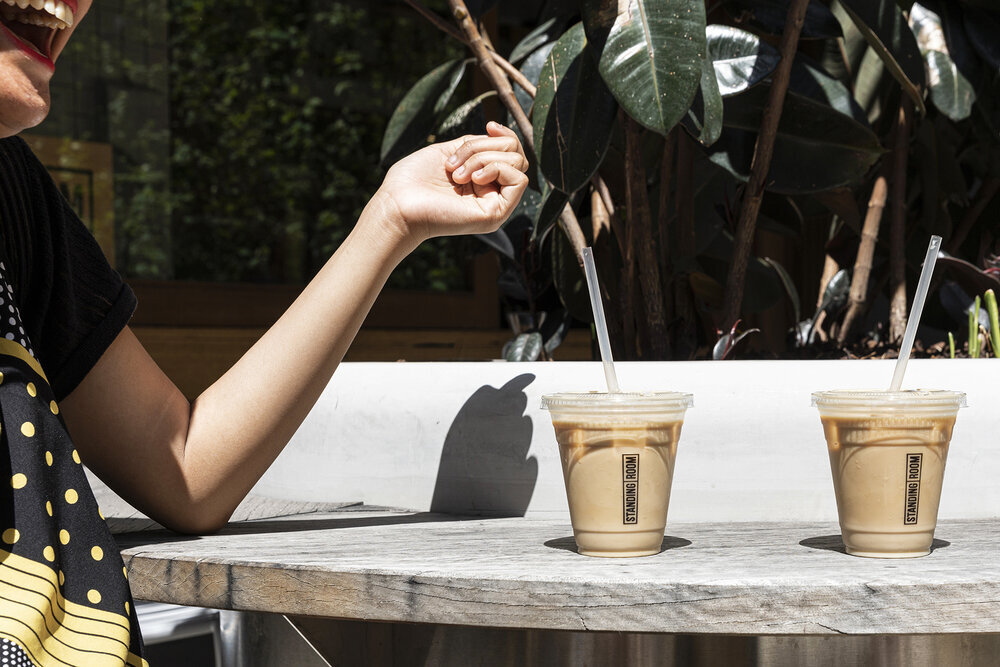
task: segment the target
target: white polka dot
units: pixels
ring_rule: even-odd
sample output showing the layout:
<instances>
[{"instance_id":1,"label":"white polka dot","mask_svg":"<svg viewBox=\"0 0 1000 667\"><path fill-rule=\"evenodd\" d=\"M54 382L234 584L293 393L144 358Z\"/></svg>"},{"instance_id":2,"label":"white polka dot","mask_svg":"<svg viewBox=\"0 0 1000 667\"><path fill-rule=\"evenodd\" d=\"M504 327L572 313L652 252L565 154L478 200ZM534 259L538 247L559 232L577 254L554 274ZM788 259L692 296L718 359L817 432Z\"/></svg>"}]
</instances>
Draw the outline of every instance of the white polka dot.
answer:
<instances>
[{"instance_id":1,"label":"white polka dot","mask_svg":"<svg viewBox=\"0 0 1000 667\"><path fill-rule=\"evenodd\" d=\"M17 322L14 317L10 317L8 320L9 324L12 325L16 325L17 323Z\"/></svg>"},{"instance_id":2,"label":"white polka dot","mask_svg":"<svg viewBox=\"0 0 1000 667\"><path fill-rule=\"evenodd\" d=\"M13 340L14 338L14 334L12 333L7 333L5 337L5 338L9 340Z\"/></svg>"}]
</instances>

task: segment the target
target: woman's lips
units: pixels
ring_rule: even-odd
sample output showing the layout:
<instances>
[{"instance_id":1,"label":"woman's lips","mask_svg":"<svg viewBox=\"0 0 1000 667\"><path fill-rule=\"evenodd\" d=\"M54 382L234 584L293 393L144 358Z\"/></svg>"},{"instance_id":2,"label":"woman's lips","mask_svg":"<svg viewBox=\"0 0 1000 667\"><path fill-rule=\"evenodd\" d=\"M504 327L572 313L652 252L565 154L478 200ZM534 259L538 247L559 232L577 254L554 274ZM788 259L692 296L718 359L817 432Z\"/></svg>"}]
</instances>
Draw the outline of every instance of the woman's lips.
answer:
<instances>
[{"instance_id":1,"label":"woman's lips","mask_svg":"<svg viewBox=\"0 0 1000 667\"><path fill-rule=\"evenodd\" d=\"M54 69L53 54L53 43L56 32L73 25L77 8L77 0L0 0L0 25L10 41L31 58L44 64L50 69Z\"/></svg>"},{"instance_id":2,"label":"woman's lips","mask_svg":"<svg viewBox=\"0 0 1000 667\"><path fill-rule=\"evenodd\" d=\"M10 29L6 23L0 22L0 27L9 40L28 56L54 70L54 63L49 55L53 36L55 31L50 29L45 29L49 34L47 38L39 45L45 52L41 52L34 42L26 40Z\"/></svg>"}]
</instances>

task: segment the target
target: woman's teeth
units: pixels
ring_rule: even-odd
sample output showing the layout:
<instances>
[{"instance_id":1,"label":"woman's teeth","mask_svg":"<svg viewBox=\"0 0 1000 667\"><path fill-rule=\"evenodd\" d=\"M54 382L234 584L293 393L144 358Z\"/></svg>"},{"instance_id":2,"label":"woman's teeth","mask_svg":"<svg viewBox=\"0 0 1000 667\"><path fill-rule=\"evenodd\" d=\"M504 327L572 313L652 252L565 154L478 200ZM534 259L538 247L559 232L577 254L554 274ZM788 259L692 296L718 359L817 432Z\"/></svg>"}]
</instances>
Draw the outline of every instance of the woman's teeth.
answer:
<instances>
[{"instance_id":1,"label":"woman's teeth","mask_svg":"<svg viewBox=\"0 0 1000 667\"><path fill-rule=\"evenodd\" d=\"M62 0L0 0L0 16L6 21L12 21L59 30L72 26L74 21L73 11Z\"/></svg>"}]
</instances>

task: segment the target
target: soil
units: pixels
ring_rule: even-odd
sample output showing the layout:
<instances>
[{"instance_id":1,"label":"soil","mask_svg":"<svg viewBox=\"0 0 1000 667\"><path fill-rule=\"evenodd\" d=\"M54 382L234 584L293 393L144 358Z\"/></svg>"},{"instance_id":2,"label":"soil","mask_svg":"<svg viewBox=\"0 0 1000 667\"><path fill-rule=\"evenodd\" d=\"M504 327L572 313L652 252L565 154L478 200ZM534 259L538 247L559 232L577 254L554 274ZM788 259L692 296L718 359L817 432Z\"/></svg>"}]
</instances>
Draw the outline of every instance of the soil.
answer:
<instances>
[{"instance_id":1,"label":"soil","mask_svg":"<svg viewBox=\"0 0 1000 667\"><path fill-rule=\"evenodd\" d=\"M843 347L833 342L818 342L806 347L786 350L780 358L785 359L813 360L826 359L894 359L898 357L898 345L870 338L848 346ZM918 338L914 342L910 358L951 358L950 350L947 341L939 341L927 346ZM955 358L970 358L964 345L955 349ZM769 358L765 353L757 358ZM985 352L982 357L988 356Z\"/></svg>"}]
</instances>

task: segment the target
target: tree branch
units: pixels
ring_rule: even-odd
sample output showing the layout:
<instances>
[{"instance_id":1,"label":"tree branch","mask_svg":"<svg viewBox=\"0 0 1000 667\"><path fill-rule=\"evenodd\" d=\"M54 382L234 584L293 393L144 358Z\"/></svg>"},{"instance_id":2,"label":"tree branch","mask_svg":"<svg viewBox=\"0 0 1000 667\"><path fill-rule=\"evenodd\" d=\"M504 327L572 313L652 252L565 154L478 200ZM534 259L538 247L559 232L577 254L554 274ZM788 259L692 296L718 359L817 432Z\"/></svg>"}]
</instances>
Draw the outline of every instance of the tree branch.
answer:
<instances>
[{"instance_id":1,"label":"tree branch","mask_svg":"<svg viewBox=\"0 0 1000 667\"><path fill-rule=\"evenodd\" d=\"M516 98L510 83L501 68L497 65L486 46L463 0L448 0L453 16L466 39L464 40L475 56L480 67L520 129L525 146L528 151L535 153L532 125ZM578 261L582 266L582 250L585 246L586 242L578 221L571 207L567 203L560 216L559 223L570 242Z\"/></svg>"},{"instance_id":2,"label":"tree branch","mask_svg":"<svg viewBox=\"0 0 1000 667\"><path fill-rule=\"evenodd\" d=\"M729 270L720 325L723 331L729 331L739 318L745 284L746 272L767 176L796 48L803 23L808 0L792 0L789 6L780 47L781 59L774 73L753 156L751 170L737 227L733 257Z\"/></svg>"},{"instance_id":3,"label":"tree branch","mask_svg":"<svg viewBox=\"0 0 1000 667\"><path fill-rule=\"evenodd\" d=\"M855 262L849 296L849 306L837 336L838 342L841 346L848 340L858 318L865 310L869 288L869 280L882 217L886 202L887 192L887 180L881 173L876 180L872 190L862 231L861 240Z\"/></svg>"},{"instance_id":4,"label":"tree branch","mask_svg":"<svg viewBox=\"0 0 1000 667\"><path fill-rule=\"evenodd\" d=\"M910 101L904 97L900 103L895 139L892 156L893 176L890 207L891 211L890 228L890 280L889 340L896 343L902 339L907 323L907 302L905 264L906 175L910 133Z\"/></svg>"},{"instance_id":5,"label":"tree branch","mask_svg":"<svg viewBox=\"0 0 1000 667\"><path fill-rule=\"evenodd\" d=\"M662 360L669 358L669 343L666 332L666 324L663 306L663 295L659 269L652 232L652 222L641 150L641 126L631 118L626 118L626 171L628 198L628 224L637 242L639 279L646 317L640 321L646 330L651 359Z\"/></svg>"}]
</instances>

